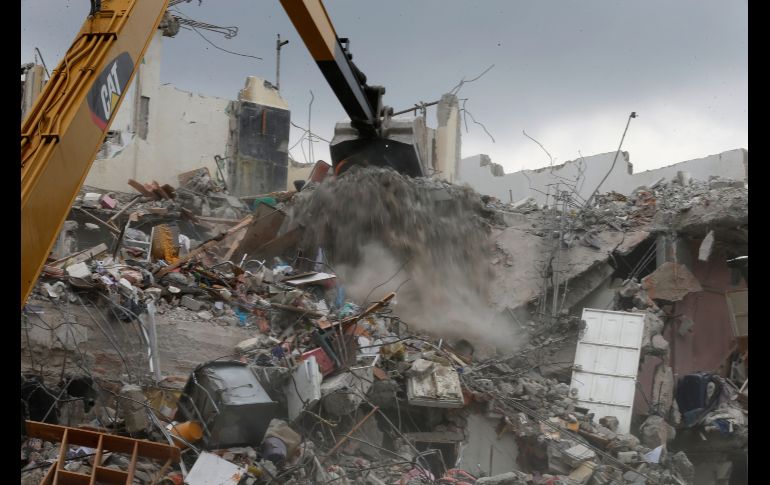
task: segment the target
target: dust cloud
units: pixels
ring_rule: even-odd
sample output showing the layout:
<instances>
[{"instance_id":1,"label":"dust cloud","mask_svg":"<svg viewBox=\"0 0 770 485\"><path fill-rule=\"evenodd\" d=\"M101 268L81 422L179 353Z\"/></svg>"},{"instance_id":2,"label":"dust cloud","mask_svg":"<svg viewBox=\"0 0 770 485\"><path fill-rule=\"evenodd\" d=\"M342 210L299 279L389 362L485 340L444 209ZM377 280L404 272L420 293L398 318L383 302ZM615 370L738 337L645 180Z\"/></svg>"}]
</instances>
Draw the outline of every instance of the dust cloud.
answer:
<instances>
[{"instance_id":1,"label":"dust cloud","mask_svg":"<svg viewBox=\"0 0 770 485\"><path fill-rule=\"evenodd\" d=\"M389 292L396 292L394 312L412 328L450 339L463 338L471 342L511 350L521 344L508 320L497 315L487 302L488 286L491 279L489 224L479 195L469 188L430 179L411 179L388 169L355 167L339 177L325 182L312 190L305 190L295 200L291 214L294 221L305 228L300 245L311 255L320 247L345 286L346 299L362 305L381 298Z\"/></svg>"}]
</instances>

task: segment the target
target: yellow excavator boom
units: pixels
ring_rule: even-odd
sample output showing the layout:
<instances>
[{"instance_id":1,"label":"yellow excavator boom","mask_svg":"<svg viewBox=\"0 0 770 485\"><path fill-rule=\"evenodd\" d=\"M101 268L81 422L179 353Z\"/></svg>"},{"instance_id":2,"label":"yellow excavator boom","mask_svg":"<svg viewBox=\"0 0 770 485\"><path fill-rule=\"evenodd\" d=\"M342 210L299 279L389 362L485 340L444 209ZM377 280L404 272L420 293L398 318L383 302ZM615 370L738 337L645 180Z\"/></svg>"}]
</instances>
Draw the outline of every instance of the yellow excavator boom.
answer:
<instances>
[{"instance_id":1,"label":"yellow excavator boom","mask_svg":"<svg viewBox=\"0 0 770 485\"><path fill-rule=\"evenodd\" d=\"M47 259L73 203L104 140L106 134L168 5L168 0L92 0L92 11L62 61L52 73L49 81L22 123L21 132L21 307L25 303Z\"/></svg>"}]
</instances>

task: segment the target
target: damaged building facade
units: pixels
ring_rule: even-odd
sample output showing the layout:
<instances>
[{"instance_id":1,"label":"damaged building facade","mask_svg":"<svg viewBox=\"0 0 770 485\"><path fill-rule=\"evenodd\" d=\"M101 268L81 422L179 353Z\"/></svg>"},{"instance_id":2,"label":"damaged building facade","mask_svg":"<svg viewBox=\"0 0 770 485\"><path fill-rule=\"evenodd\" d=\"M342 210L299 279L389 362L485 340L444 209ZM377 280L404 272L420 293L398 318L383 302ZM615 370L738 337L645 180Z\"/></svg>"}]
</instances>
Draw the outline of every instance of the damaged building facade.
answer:
<instances>
[{"instance_id":1,"label":"damaged building facade","mask_svg":"<svg viewBox=\"0 0 770 485\"><path fill-rule=\"evenodd\" d=\"M625 193L602 192L591 205L581 206L565 184L548 206L531 200L513 205L439 179L410 179L386 169L356 169L249 206L229 206L227 217L208 216L182 196L189 189L217 198L217 182L192 172L176 187L142 184L132 193L81 194L74 212L86 212L106 241L80 252L66 247L47 265L22 320L22 367L29 390L39 375L53 389L63 373L68 399L51 419L39 393L27 397L31 417L65 429L87 423L115 433L179 445L163 449L173 471L193 482L206 469L264 484L272 477L287 483L428 483L451 479L478 484L743 483L747 453L748 218L746 181L715 177L705 181L674 175ZM31 441L22 447L31 468L50 458L87 476L99 467L59 456ZM141 458L133 470L150 480L164 464ZM35 427L29 432L50 441L56 428ZM361 193L367 193L370 211L356 210ZM117 456L109 463L126 470L133 465ZM104 226L108 222L130 234L128 239ZM96 382L86 393L71 383ZM33 484L44 471L25 472ZM178 448L193 450L177 458Z\"/></svg>"},{"instance_id":2,"label":"damaged building facade","mask_svg":"<svg viewBox=\"0 0 770 485\"><path fill-rule=\"evenodd\" d=\"M629 152L621 152L616 158L616 152L606 153L584 157L553 166L507 173L502 166L492 161L489 156L482 154L464 158L459 163L457 182L467 184L480 193L495 197L502 201L514 203L531 197L539 204L545 204L549 188L558 177L581 181L582 185L576 188L578 196L585 200L602 180L606 177L601 187L602 191L614 191L626 195L639 186L650 185L660 180L675 177L681 171L684 177L705 180L714 175L736 180L748 180L748 154L746 149L737 149L706 157L667 165L657 169L634 173Z\"/></svg>"},{"instance_id":3,"label":"damaged building facade","mask_svg":"<svg viewBox=\"0 0 770 485\"><path fill-rule=\"evenodd\" d=\"M22 483L274 483L535 485L728 484L747 482L748 420L748 205L747 150L735 150L634 175L628 153L602 154L542 169L509 174L483 156L460 160L459 104L454 94L402 113L389 126L418 151L426 178L411 178L389 169L354 167L337 177L323 161L304 167L287 159L290 113L278 90L259 78L248 78L236 101L200 96L159 83L161 35L159 31L21 315ZM42 84L41 69L25 65L21 114ZM436 105L437 128L428 127L427 106Z\"/></svg>"},{"instance_id":4,"label":"damaged building facade","mask_svg":"<svg viewBox=\"0 0 770 485\"><path fill-rule=\"evenodd\" d=\"M85 181L86 185L112 190L125 190L126 179L153 180L161 184L177 185L177 174L205 167L213 177L225 183L232 196L249 196L287 189L288 148L290 116L288 105L274 86L256 77L248 77L236 101L182 91L172 85L160 83L161 56L163 35L159 29L150 45L112 125L111 129Z\"/></svg>"}]
</instances>

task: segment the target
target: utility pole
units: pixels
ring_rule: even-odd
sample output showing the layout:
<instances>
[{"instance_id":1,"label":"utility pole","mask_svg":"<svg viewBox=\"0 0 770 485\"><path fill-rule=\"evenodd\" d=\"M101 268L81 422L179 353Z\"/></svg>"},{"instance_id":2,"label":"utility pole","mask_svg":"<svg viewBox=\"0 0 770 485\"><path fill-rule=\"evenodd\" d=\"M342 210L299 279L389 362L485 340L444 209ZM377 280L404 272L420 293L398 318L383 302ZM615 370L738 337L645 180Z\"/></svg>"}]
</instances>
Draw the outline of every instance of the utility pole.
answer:
<instances>
[{"instance_id":1,"label":"utility pole","mask_svg":"<svg viewBox=\"0 0 770 485\"><path fill-rule=\"evenodd\" d=\"M280 34L277 34L276 49L276 89L280 92L280 55L281 47L289 43L289 40L281 41Z\"/></svg>"}]
</instances>

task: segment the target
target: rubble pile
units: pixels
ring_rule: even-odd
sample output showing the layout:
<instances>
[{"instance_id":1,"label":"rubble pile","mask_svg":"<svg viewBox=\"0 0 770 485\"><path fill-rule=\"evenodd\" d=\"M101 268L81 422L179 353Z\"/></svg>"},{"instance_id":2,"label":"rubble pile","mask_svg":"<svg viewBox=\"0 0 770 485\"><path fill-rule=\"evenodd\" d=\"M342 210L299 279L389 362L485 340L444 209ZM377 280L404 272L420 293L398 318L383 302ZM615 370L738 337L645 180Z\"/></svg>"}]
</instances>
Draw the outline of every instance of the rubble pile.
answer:
<instances>
[{"instance_id":1,"label":"rubble pile","mask_svg":"<svg viewBox=\"0 0 770 485\"><path fill-rule=\"evenodd\" d=\"M717 222L717 218L733 217L739 223L747 224L746 211L748 200L748 189L743 181L723 179L713 175L709 181L694 180L685 175L681 175L673 179L661 179L649 186L638 187L629 196L613 192L595 195L592 205L575 208L568 212L572 227L577 230L588 229L595 231L603 226L619 230L629 230L653 223L652 229L663 230L678 226L683 223L692 224L685 216L695 213L700 217L699 209L712 214L700 223ZM533 199L526 199L513 204L503 203L496 199L487 197L486 207L494 211L535 215L547 208L538 206Z\"/></svg>"},{"instance_id":2,"label":"rubble pile","mask_svg":"<svg viewBox=\"0 0 770 485\"><path fill-rule=\"evenodd\" d=\"M269 194L244 200L229 195L203 170L180 176L180 187L131 183L141 195L99 194L81 198L112 242L77 252L67 242L48 264L23 314L25 328L45 322L47 309L102 315L90 331L115 348L117 370L111 377L94 378L95 396L70 389L72 367L92 378L91 368L106 364L84 356L80 346L86 341L49 327L49 336L64 355L62 366L43 373L69 382L56 388L36 380L27 402L58 394L49 406L28 404L28 419L55 424L67 413L70 426L164 445L169 460L138 459L117 451L106 456L70 441L68 454L61 457L59 444L30 432L22 444L22 483L38 483L52 465L86 476L104 467L132 471L135 483L185 483L494 484L694 484L693 467L684 452L667 450L680 424L714 433L747 434L747 419L737 402L739 392L728 381L712 377L708 407L679 411L664 333L666 314L655 275L626 281L617 291L613 308L645 313L642 355L659 357L656 406L634 434L618 432L618 417L598 415L579 404L567 377L544 378L537 356L585 328L585 322L565 311L547 325L535 320L497 322L486 292L495 258L506 258L504 269L517 262L490 241L490 232L525 214L530 231L546 234L545 210L530 203L502 204L465 188L434 180L410 179L390 170L353 168L342 176L293 192ZM589 247L599 226L620 230L645 228L660 212L685 212L716 198L737 197L742 189L718 180L708 184L660 183L629 196L602 194L594 207L569 213L571 230ZM197 360L186 375L168 375L169 360L195 359L196 355L159 357L158 329L183 323L204 328L210 338L229 326L245 332L225 356ZM108 229L110 218L122 211L126 218ZM505 450L492 458L488 443ZM45 410L52 406L65 412L51 417Z\"/></svg>"}]
</instances>

